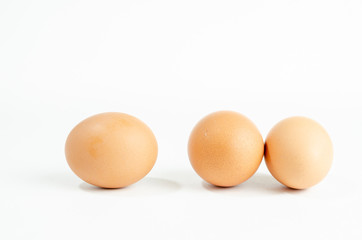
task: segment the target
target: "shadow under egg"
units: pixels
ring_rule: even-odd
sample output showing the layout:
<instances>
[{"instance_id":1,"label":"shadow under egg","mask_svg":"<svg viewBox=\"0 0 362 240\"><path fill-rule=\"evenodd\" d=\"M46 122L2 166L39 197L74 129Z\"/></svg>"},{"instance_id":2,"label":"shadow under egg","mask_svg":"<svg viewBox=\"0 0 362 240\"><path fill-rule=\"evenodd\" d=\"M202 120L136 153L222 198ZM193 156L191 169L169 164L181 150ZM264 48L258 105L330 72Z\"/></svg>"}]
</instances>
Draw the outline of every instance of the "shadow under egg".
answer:
<instances>
[{"instance_id":1,"label":"shadow under egg","mask_svg":"<svg viewBox=\"0 0 362 240\"><path fill-rule=\"evenodd\" d=\"M84 191L96 194L99 193L109 195L125 196L129 197L148 196L173 193L181 189L181 185L174 181L166 179L150 177L146 177L138 182L126 187L120 188L103 188L91 185L83 181L79 186L80 189Z\"/></svg>"},{"instance_id":2,"label":"shadow under egg","mask_svg":"<svg viewBox=\"0 0 362 240\"><path fill-rule=\"evenodd\" d=\"M257 173L245 182L233 187L225 187L215 186L206 182L202 183L203 188L211 192L216 193L228 195L244 196L267 195L274 194L272 195L279 194L300 194L306 191L302 190L292 189L287 187L281 184L270 175L263 173Z\"/></svg>"}]
</instances>

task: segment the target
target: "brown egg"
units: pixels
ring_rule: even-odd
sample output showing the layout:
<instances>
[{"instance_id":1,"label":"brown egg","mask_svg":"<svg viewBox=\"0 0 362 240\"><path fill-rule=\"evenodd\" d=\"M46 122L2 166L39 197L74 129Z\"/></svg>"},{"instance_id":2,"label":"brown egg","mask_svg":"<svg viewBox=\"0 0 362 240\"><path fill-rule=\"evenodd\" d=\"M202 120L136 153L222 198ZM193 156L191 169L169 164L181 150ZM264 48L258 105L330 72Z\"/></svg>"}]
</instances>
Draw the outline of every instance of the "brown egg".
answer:
<instances>
[{"instance_id":1,"label":"brown egg","mask_svg":"<svg viewBox=\"0 0 362 240\"><path fill-rule=\"evenodd\" d=\"M333 157L333 148L331 140L328 134L321 125L313 120L303 117L292 117L281 121L272 128L266 139L265 156L266 164L271 174L281 183L291 188L298 189L303 189L311 187L321 181L327 174L331 166Z\"/></svg>"},{"instance_id":2,"label":"brown egg","mask_svg":"<svg viewBox=\"0 0 362 240\"><path fill-rule=\"evenodd\" d=\"M202 179L216 186L228 187L237 185L245 181L255 173L259 166L263 157L264 145L262 137L257 128L249 119L239 113L228 111L219 111L211 114L202 119L194 128L190 136L188 146L188 152L190 161L194 169Z\"/></svg>"},{"instance_id":3,"label":"brown egg","mask_svg":"<svg viewBox=\"0 0 362 240\"><path fill-rule=\"evenodd\" d=\"M88 118L78 124L70 133L67 139L65 147L65 152L67 161L70 167L76 175L86 182L104 188L117 188L124 187L136 182L141 179L151 170L155 163L157 156L158 149L155 137L150 129L140 120L132 116L122 113L102 113Z\"/></svg>"}]
</instances>

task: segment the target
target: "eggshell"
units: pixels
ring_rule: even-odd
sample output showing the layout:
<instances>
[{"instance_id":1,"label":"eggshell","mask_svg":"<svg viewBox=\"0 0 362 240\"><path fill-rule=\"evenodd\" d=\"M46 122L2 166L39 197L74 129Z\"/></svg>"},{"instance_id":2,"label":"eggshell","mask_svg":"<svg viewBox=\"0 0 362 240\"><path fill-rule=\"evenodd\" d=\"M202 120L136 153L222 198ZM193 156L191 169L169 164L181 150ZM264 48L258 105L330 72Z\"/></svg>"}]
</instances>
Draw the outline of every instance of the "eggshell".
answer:
<instances>
[{"instance_id":1,"label":"eggshell","mask_svg":"<svg viewBox=\"0 0 362 240\"><path fill-rule=\"evenodd\" d=\"M313 120L303 117L292 117L281 121L271 129L266 139L265 154L266 164L271 174L281 183L291 188L298 189L303 189L308 188L320 182L327 174L331 166L333 157L333 148L331 140L325 129L319 124Z\"/></svg>"},{"instance_id":2,"label":"eggshell","mask_svg":"<svg viewBox=\"0 0 362 240\"><path fill-rule=\"evenodd\" d=\"M96 186L107 188L117 188L124 187L136 182L145 176L151 170L155 163L157 156L158 149L155 137L150 129L140 120L132 116L122 113L116 113L112 112L99 114L88 118L77 125L70 133L66 141L65 150L66 158L69 165L75 174L85 181Z\"/></svg>"},{"instance_id":3,"label":"eggshell","mask_svg":"<svg viewBox=\"0 0 362 240\"><path fill-rule=\"evenodd\" d=\"M217 186L227 187L237 185L245 181L253 175L258 168L263 158L264 144L262 137L256 126L246 117L238 113L230 111L219 111L211 114L202 119L194 128L189 138L188 149L189 158L193 168L201 178L210 183Z\"/></svg>"}]
</instances>

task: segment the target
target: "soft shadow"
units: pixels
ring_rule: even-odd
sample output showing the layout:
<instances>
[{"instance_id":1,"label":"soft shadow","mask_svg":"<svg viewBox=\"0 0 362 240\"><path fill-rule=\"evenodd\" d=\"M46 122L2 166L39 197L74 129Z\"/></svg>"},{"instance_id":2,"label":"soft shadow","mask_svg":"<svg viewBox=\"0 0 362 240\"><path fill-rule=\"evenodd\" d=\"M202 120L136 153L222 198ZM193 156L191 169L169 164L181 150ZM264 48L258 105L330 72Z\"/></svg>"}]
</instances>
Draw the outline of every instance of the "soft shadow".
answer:
<instances>
[{"instance_id":1,"label":"soft shadow","mask_svg":"<svg viewBox=\"0 0 362 240\"><path fill-rule=\"evenodd\" d=\"M193 169L171 169L166 171L156 172L157 176L167 179L171 179L179 183L182 188L188 191L200 191L204 190L202 186L202 184L203 180L197 175Z\"/></svg>"},{"instance_id":2,"label":"soft shadow","mask_svg":"<svg viewBox=\"0 0 362 240\"><path fill-rule=\"evenodd\" d=\"M38 185L41 185L45 187L56 187L59 189L76 189L77 186L81 180L71 172L55 172L51 173L39 175L34 176L34 179L31 180L35 181Z\"/></svg>"},{"instance_id":3,"label":"soft shadow","mask_svg":"<svg viewBox=\"0 0 362 240\"><path fill-rule=\"evenodd\" d=\"M237 186L231 187L218 187L205 182L204 181L202 185L205 189L214 193L236 195L242 195L246 196L247 195L252 196L259 195L282 194L301 194L307 191L305 190L299 190L288 188L281 184L270 175L263 173L257 173L245 182Z\"/></svg>"},{"instance_id":4,"label":"soft shadow","mask_svg":"<svg viewBox=\"0 0 362 240\"><path fill-rule=\"evenodd\" d=\"M164 194L172 193L181 189L181 185L174 181L166 179L160 178L149 177L145 177L145 178L136 183L129 186L123 188L113 189L109 189L97 187L84 182L79 184L79 188L84 191L95 194L110 195L116 196L131 197L148 196Z\"/></svg>"},{"instance_id":5,"label":"soft shadow","mask_svg":"<svg viewBox=\"0 0 362 240\"><path fill-rule=\"evenodd\" d=\"M95 194L121 196L127 197L160 195L173 193L181 189L188 191L192 191L196 194L206 190L213 193L229 196L249 196L272 195L284 194L299 195L304 195L305 192L311 193L316 191L304 190L298 190L287 188L274 179L270 174L262 173L257 173L245 182L237 186L227 188L217 187L208 183L203 180L191 169L176 169L158 172L154 172L149 178L147 176L138 182L124 188L116 189L106 189L97 187L84 182L71 172L57 172L41 175L35 175L31 181L46 188L53 188L62 189L68 191L79 191L79 189L89 193Z\"/></svg>"}]
</instances>

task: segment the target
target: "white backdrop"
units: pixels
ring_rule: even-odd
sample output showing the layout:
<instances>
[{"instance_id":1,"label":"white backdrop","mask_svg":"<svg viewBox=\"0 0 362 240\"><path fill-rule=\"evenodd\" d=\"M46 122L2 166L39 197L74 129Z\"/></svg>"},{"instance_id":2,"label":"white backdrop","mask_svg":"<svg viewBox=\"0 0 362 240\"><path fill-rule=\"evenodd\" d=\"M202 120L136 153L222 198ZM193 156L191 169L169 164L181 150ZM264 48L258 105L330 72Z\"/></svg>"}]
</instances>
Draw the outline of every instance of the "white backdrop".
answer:
<instances>
[{"instance_id":1,"label":"white backdrop","mask_svg":"<svg viewBox=\"0 0 362 240\"><path fill-rule=\"evenodd\" d=\"M212 1L192 0L180 1L140 0L118 1L38 1L1 0L0 5L0 160L0 239L263 239L362 239L361 141L362 129L362 2L355 0L324 1L320 0L294 1ZM289 191L270 176L263 162L256 175L238 187L221 189L206 184L198 177L189 164L186 147L190 131L197 121L207 114L219 110L234 110L248 116L258 127L264 137L274 124L286 117L297 115L307 116L320 122L330 134L335 148L334 164L328 177L317 186L305 191ZM68 133L78 122L91 115L109 111L117 111L134 115L148 124L155 134L159 145L159 156L154 168L143 180L125 189L107 190L92 187L76 177L67 166L64 155L64 144Z\"/></svg>"}]
</instances>

